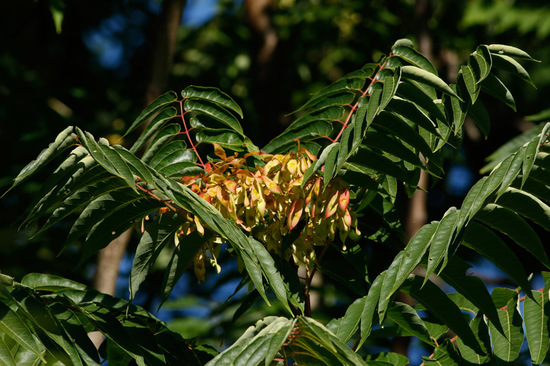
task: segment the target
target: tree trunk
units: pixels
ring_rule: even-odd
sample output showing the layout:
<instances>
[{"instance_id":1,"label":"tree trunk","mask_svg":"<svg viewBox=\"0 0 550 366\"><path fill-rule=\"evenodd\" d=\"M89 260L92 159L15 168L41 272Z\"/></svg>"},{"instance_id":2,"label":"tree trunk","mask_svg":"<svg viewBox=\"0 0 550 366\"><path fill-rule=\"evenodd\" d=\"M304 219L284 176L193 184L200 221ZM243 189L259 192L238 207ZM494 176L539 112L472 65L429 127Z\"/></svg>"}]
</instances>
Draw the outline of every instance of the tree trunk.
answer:
<instances>
[{"instance_id":1,"label":"tree trunk","mask_svg":"<svg viewBox=\"0 0 550 366\"><path fill-rule=\"evenodd\" d=\"M164 0L161 14L157 20L156 33L153 38L155 43L152 49L152 57L150 65L150 76L148 81L144 99L145 107L166 91L173 62L178 30L181 23L185 0ZM116 293L116 283L118 276L120 263L131 238L132 229L129 229L103 249L98 254L96 271L93 282L93 287L99 291L112 295ZM103 333L93 332L89 336L97 349L104 340Z\"/></svg>"},{"instance_id":2,"label":"tree trunk","mask_svg":"<svg viewBox=\"0 0 550 366\"><path fill-rule=\"evenodd\" d=\"M280 71L281 63L277 61L277 47L279 43L279 38L273 24L271 16L274 6L274 0L244 0L246 19L251 32L251 57L252 61L251 74L251 94L257 116L255 116L261 123L249 127L261 130L252 131L260 145L265 144L281 130L285 102L281 90Z\"/></svg>"},{"instance_id":3,"label":"tree trunk","mask_svg":"<svg viewBox=\"0 0 550 366\"><path fill-rule=\"evenodd\" d=\"M426 200L427 202L428 174L422 169L418 183L419 188L414 193L409 202L407 215L405 223L405 230L407 243L427 221L428 217ZM415 20L417 32L418 51L432 61L433 57L432 50L433 41L428 28L428 22L432 14L431 9L431 0L417 0L415 6ZM391 351L407 356L410 342L410 337L398 337L394 339ZM397 300L412 306L415 302L413 298L400 292L397 296Z\"/></svg>"}]
</instances>

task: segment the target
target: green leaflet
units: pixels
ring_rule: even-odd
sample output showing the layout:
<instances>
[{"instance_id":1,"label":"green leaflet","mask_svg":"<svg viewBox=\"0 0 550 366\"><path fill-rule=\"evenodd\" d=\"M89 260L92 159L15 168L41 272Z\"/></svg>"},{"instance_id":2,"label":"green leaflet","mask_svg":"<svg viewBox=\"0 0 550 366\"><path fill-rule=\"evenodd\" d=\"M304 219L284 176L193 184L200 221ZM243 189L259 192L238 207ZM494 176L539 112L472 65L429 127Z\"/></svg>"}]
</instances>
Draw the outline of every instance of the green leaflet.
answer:
<instances>
[{"instance_id":1,"label":"green leaflet","mask_svg":"<svg viewBox=\"0 0 550 366\"><path fill-rule=\"evenodd\" d=\"M372 326L374 323L374 318L376 315L376 306L380 298L381 294L381 289L384 283L386 272L384 271L375 279L365 300L365 305L360 317L361 321L360 340L358 344L357 349L359 349L366 340L370 334Z\"/></svg>"},{"instance_id":2,"label":"green leaflet","mask_svg":"<svg viewBox=\"0 0 550 366\"><path fill-rule=\"evenodd\" d=\"M0 331L16 341L20 345L37 356L41 361L45 362L43 356L44 346L33 336L33 332L14 311L4 304L5 303L0 302Z\"/></svg>"},{"instance_id":3,"label":"green leaflet","mask_svg":"<svg viewBox=\"0 0 550 366\"><path fill-rule=\"evenodd\" d=\"M132 173L136 178L140 182L147 183L154 186L154 179L149 167L147 166L139 159L133 154L120 145L116 145L112 147L121 157L126 163L130 169Z\"/></svg>"},{"instance_id":4,"label":"green leaflet","mask_svg":"<svg viewBox=\"0 0 550 366\"><path fill-rule=\"evenodd\" d=\"M524 153L523 158L524 163L522 167L522 175L523 173L522 182L522 187L526 181L535 163L536 157L537 159L537 154L540 148L544 143L548 139L547 134L550 128L550 124L546 124L543 128L538 138L534 138L523 146Z\"/></svg>"},{"instance_id":5,"label":"green leaflet","mask_svg":"<svg viewBox=\"0 0 550 366\"><path fill-rule=\"evenodd\" d=\"M376 110L376 114L380 113L380 111L384 110L395 94L397 89L400 77L400 73L401 69L399 68L395 70L389 69L383 69L378 72L378 78L377 82L383 82L383 87L382 92L379 103Z\"/></svg>"},{"instance_id":6,"label":"green leaflet","mask_svg":"<svg viewBox=\"0 0 550 366\"><path fill-rule=\"evenodd\" d=\"M425 70L415 66L402 66L401 69L401 73L402 78L417 81L430 86L444 93L459 99L460 101L460 97L441 79L437 76Z\"/></svg>"},{"instance_id":7,"label":"green leaflet","mask_svg":"<svg viewBox=\"0 0 550 366\"><path fill-rule=\"evenodd\" d=\"M53 292L70 289L79 290L86 290L86 286L75 281L70 280L65 278L53 275L35 273L31 273L26 275L21 281L21 285L22 284L29 287L34 290L48 291Z\"/></svg>"},{"instance_id":8,"label":"green leaflet","mask_svg":"<svg viewBox=\"0 0 550 366\"><path fill-rule=\"evenodd\" d=\"M380 299L378 307L378 312L381 323L384 319L386 310L391 296L398 290L422 259L424 254L430 246L437 228L437 224L432 223L423 226L413 237L409 242L406 248L397 255L390 266L386 271L383 284L380 293Z\"/></svg>"},{"instance_id":9,"label":"green leaflet","mask_svg":"<svg viewBox=\"0 0 550 366\"><path fill-rule=\"evenodd\" d=\"M302 186L306 184L309 179L324 165L326 161L329 156L333 161L332 165L334 163L335 155L338 151L339 142L334 142L329 145L323 149L319 157L315 162L305 173L302 182ZM324 183L327 184L327 182Z\"/></svg>"},{"instance_id":10,"label":"green leaflet","mask_svg":"<svg viewBox=\"0 0 550 366\"><path fill-rule=\"evenodd\" d=\"M318 101L317 105L311 105L310 107L312 112L314 111L318 111L321 105L323 109L330 107L339 106L344 106L352 104L356 97L357 90L345 90L341 91L339 90L332 93L325 95L323 99Z\"/></svg>"},{"instance_id":11,"label":"green leaflet","mask_svg":"<svg viewBox=\"0 0 550 366\"><path fill-rule=\"evenodd\" d=\"M58 359L66 364L78 365L82 365L78 352L75 348L69 336L63 330L58 321L53 315L48 307L41 301L32 296L28 296L20 302L28 313L31 315L30 319L34 324L35 330L42 339L48 350L55 354Z\"/></svg>"},{"instance_id":12,"label":"green leaflet","mask_svg":"<svg viewBox=\"0 0 550 366\"><path fill-rule=\"evenodd\" d=\"M495 204L489 204L476 214L475 218L485 224L507 235L519 245L530 252L536 258L546 266L550 268L550 262L540 239L536 233L527 222L523 219L515 212Z\"/></svg>"},{"instance_id":13,"label":"green leaflet","mask_svg":"<svg viewBox=\"0 0 550 366\"><path fill-rule=\"evenodd\" d=\"M231 132L217 133L218 132L212 133L211 131L207 131L203 130L196 133L196 139L198 143L208 143L213 144L215 143L221 146L222 148L237 151L244 151L246 146L245 139L240 135L236 133Z\"/></svg>"},{"instance_id":14,"label":"green leaflet","mask_svg":"<svg viewBox=\"0 0 550 366\"><path fill-rule=\"evenodd\" d=\"M355 300L348 308L343 318L333 319L326 327L335 334L342 342L348 342L360 327L360 338L358 343L356 349L360 349L370 334L376 314L377 304L379 300L381 287L384 281L385 272L382 272L375 280L370 288L367 296Z\"/></svg>"},{"instance_id":15,"label":"green leaflet","mask_svg":"<svg viewBox=\"0 0 550 366\"><path fill-rule=\"evenodd\" d=\"M262 149L265 153L276 153L289 150L292 147L297 145L295 140L299 140L301 143L310 141L327 136L329 136L332 130L332 126L330 123L322 121L316 121L309 124L304 128L295 130L291 130L280 135L275 138Z\"/></svg>"},{"instance_id":16,"label":"green leaflet","mask_svg":"<svg viewBox=\"0 0 550 366\"><path fill-rule=\"evenodd\" d=\"M523 80L535 88L535 84L532 81L528 73L522 65L513 58L503 54L494 53L492 57L494 66L498 68L511 73Z\"/></svg>"},{"instance_id":17,"label":"green leaflet","mask_svg":"<svg viewBox=\"0 0 550 366\"><path fill-rule=\"evenodd\" d=\"M392 48L391 52L392 56L396 56L400 58L410 64L428 71L436 75L437 75L437 70L426 57L419 53L418 51L411 47L402 45L397 45L397 42Z\"/></svg>"},{"instance_id":18,"label":"green leaflet","mask_svg":"<svg viewBox=\"0 0 550 366\"><path fill-rule=\"evenodd\" d=\"M365 303L366 297L361 298L357 299L347 308L345 315L341 318L335 319L337 318L332 319L327 325L327 328L335 334L341 341L346 342L350 340L351 338L359 328L359 325L361 317L361 313L365 307Z\"/></svg>"},{"instance_id":19,"label":"green leaflet","mask_svg":"<svg viewBox=\"0 0 550 366\"><path fill-rule=\"evenodd\" d=\"M474 122L487 140L491 127L490 117L484 105L480 98L468 109L468 116L471 117Z\"/></svg>"},{"instance_id":20,"label":"green leaflet","mask_svg":"<svg viewBox=\"0 0 550 366\"><path fill-rule=\"evenodd\" d=\"M140 135L135 143L131 146L130 152L135 153L145 146L147 145L148 141L170 121L176 116L177 112L176 108L171 107L162 110L159 114L155 116Z\"/></svg>"},{"instance_id":21,"label":"green leaflet","mask_svg":"<svg viewBox=\"0 0 550 366\"><path fill-rule=\"evenodd\" d=\"M502 102L508 106L513 110L516 111L515 101L511 93L501 80L492 74L490 74L481 84L484 91L488 94L494 97Z\"/></svg>"},{"instance_id":22,"label":"green leaflet","mask_svg":"<svg viewBox=\"0 0 550 366\"><path fill-rule=\"evenodd\" d=\"M174 139L181 131L181 127L177 124L169 124L159 131L159 132L153 139L151 143L144 153L142 159L141 159L144 163L148 164L164 146Z\"/></svg>"},{"instance_id":23,"label":"green leaflet","mask_svg":"<svg viewBox=\"0 0 550 366\"><path fill-rule=\"evenodd\" d=\"M472 54L468 60L468 63L472 65L475 68L479 78L476 82L479 83L487 77L491 71L493 64L493 56L487 46L481 45Z\"/></svg>"},{"instance_id":24,"label":"green leaflet","mask_svg":"<svg viewBox=\"0 0 550 366\"><path fill-rule=\"evenodd\" d=\"M188 162L192 163L196 161L197 158L193 151L189 150L184 142L180 140L176 140L168 143L161 149L157 152L154 158L150 161L148 165L153 169L160 170L166 167L175 163L184 162Z\"/></svg>"},{"instance_id":25,"label":"green leaflet","mask_svg":"<svg viewBox=\"0 0 550 366\"><path fill-rule=\"evenodd\" d=\"M303 115L294 121L280 136L283 136L287 133L301 129L306 127L314 122L319 121L323 121L330 122L337 121L343 119L345 113L345 109L341 106L329 106L329 107L308 111ZM265 149L264 147L263 151L270 151Z\"/></svg>"},{"instance_id":26,"label":"green leaflet","mask_svg":"<svg viewBox=\"0 0 550 366\"><path fill-rule=\"evenodd\" d=\"M353 153L360 144L363 139L368 128L368 125L366 125L366 117L368 110L369 97L363 96L358 99L357 106L357 110L351 123L353 127L353 135L352 146L350 150L350 154Z\"/></svg>"},{"instance_id":27,"label":"green leaflet","mask_svg":"<svg viewBox=\"0 0 550 366\"><path fill-rule=\"evenodd\" d=\"M164 274L164 278L162 283L161 296L161 304L167 300L172 290L184 272L188 269L188 265L206 242L208 240L196 231L195 231L185 236L180 238L180 242L176 246L172 254L170 261ZM172 238L176 231L165 234L167 235L173 234L170 237L165 237L164 240L169 240L173 242Z\"/></svg>"},{"instance_id":28,"label":"green leaflet","mask_svg":"<svg viewBox=\"0 0 550 366\"><path fill-rule=\"evenodd\" d=\"M500 334L494 327L493 323L489 321L489 328L491 332L493 351L496 357L501 360L507 362L513 362L518 359L523 341L524 338L522 324L522 319L517 308L517 296L515 296L507 302L505 309L498 309L499 319L505 334Z\"/></svg>"},{"instance_id":29,"label":"green leaflet","mask_svg":"<svg viewBox=\"0 0 550 366\"><path fill-rule=\"evenodd\" d=\"M125 136L132 132L144 123L156 113L158 112L166 106L176 101L177 101L177 93L170 91L160 96L155 100L146 108L144 109L132 124L125 134Z\"/></svg>"},{"instance_id":30,"label":"green leaflet","mask_svg":"<svg viewBox=\"0 0 550 366\"><path fill-rule=\"evenodd\" d=\"M229 112L225 109L216 104L209 101L210 100L194 99L186 99L183 104L185 111L190 112L194 112L207 115L209 117L214 119L230 128L233 131L244 137L243 131L241 126L237 119Z\"/></svg>"},{"instance_id":31,"label":"green leaflet","mask_svg":"<svg viewBox=\"0 0 550 366\"><path fill-rule=\"evenodd\" d=\"M434 273L441 263L441 270L446 266L449 255L449 247L455 241L457 233L458 210L452 206L444 215L444 216L439 223L433 236L429 250L428 261L425 277L425 281L428 281L429 276Z\"/></svg>"},{"instance_id":32,"label":"green leaflet","mask_svg":"<svg viewBox=\"0 0 550 366\"><path fill-rule=\"evenodd\" d=\"M468 109L468 104L462 102L456 98L451 97L447 95L442 95L442 102L447 112L449 122L451 122L450 127L456 136L459 134L463 125ZM463 88L461 87L462 83L462 74L459 73L458 78L457 85L450 85L451 89L455 91L464 96Z\"/></svg>"},{"instance_id":33,"label":"green leaflet","mask_svg":"<svg viewBox=\"0 0 550 366\"><path fill-rule=\"evenodd\" d=\"M443 280L456 289L457 292L479 309L470 309L468 310L476 312L479 310L489 318L500 332L502 332L494 302L489 294L485 285L479 277L466 275L466 272L471 266L458 256L453 256L447 265L440 274Z\"/></svg>"},{"instance_id":34,"label":"green leaflet","mask_svg":"<svg viewBox=\"0 0 550 366\"><path fill-rule=\"evenodd\" d=\"M438 107L432 98L414 83L407 82L402 79L398 87L397 91L397 95L401 97L405 100L411 101L417 106L421 108L433 118L444 122L448 125L447 119L440 109Z\"/></svg>"},{"instance_id":35,"label":"green leaflet","mask_svg":"<svg viewBox=\"0 0 550 366\"><path fill-rule=\"evenodd\" d=\"M357 150L356 154L349 159L347 163L359 165L363 167L369 168L380 174L397 178L398 179L411 185L415 185L419 181L413 179L403 167L379 153L378 153L365 146Z\"/></svg>"},{"instance_id":36,"label":"green leaflet","mask_svg":"<svg viewBox=\"0 0 550 366\"><path fill-rule=\"evenodd\" d=\"M486 258L490 260L507 274L526 291L530 290L530 286L524 269L520 261L515 254L494 232L483 225L476 222L471 222L468 226L463 238L464 244L481 254Z\"/></svg>"},{"instance_id":37,"label":"green leaflet","mask_svg":"<svg viewBox=\"0 0 550 366\"><path fill-rule=\"evenodd\" d=\"M301 316L298 318L300 335L298 340L290 343L290 348L296 352L300 357L293 357L298 362L308 364L312 364L319 361L327 362L330 364L354 365L361 366L366 365L362 358L350 349L347 344L342 342L322 324L311 318ZM302 351L310 351L309 357L302 357Z\"/></svg>"},{"instance_id":38,"label":"green leaflet","mask_svg":"<svg viewBox=\"0 0 550 366\"><path fill-rule=\"evenodd\" d=\"M296 138L302 144L308 141L330 135L332 128L332 123L336 121L342 121L346 110L340 106L329 106L329 107L307 111L306 114L296 120L281 134L268 143L262 150L267 153L274 153L286 151L296 145Z\"/></svg>"},{"instance_id":39,"label":"green leaflet","mask_svg":"<svg viewBox=\"0 0 550 366\"><path fill-rule=\"evenodd\" d=\"M423 154L426 158L430 158L433 154L432 150L425 140L420 136L416 130L411 127L401 118L396 114L383 110L375 120L374 125L379 129L385 130L401 139L405 142L409 144Z\"/></svg>"},{"instance_id":40,"label":"green leaflet","mask_svg":"<svg viewBox=\"0 0 550 366\"><path fill-rule=\"evenodd\" d=\"M481 347L476 338L462 314L460 310L438 286L429 281L425 283L422 277L418 276L411 276L402 289L423 305L430 311L432 315L445 324L461 338L463 342L476 351L482 352Z\"/></svg>"},{"instance_id":41,"label":"green leaflet","mask_svg":"<svg viewBox=\"0 0 550 366\"><path fill-rule=\"evenodd\" d=\"M368 365L379 366L391 365L394 366L406 366L410 364L408 358L400 354L392 352L384 352L377 354L373 361L371 361L372 355L367 356Z\"/></svg>"},{"instance_id":42,"label":"green leaflet","mask_svg":"<svg viewBox=\"0 0 550 366\"><path fill-rule=\"evenodd\" d=\"M373 83L369 88L370 95L368 100L365 118L366 118L366 131L374 120L377 115L379 114L380 110L379 106L380 106L383 90L383 85L380 83Z\"/></svg>"},{"instance_id":43,"label":"green leaflet","mask_svg":"<svg viewBox=\"0 0 550 366\"><path fill-rule=\"evenodd\" d=\"M33 202L27 216L21 224L22 227L29 223L46 214L50 211L52 206L54 206L75 187L75 183L96 163L91 157L87 156L88 152L82 147L76 147L53 173L48 178L43 184L37 197Z\"/></svg>"},{"instance_id":44,"label":"green leaflet","mask_svg":"<svg viewBox=\"0 0 550 366\"><path fill-rule=\"evenodd\" d=\"M0 361L3 365L8 366L17 366L16 361L9 346L4 339L5 338L0 338Z\"/></svg>"},{"instance_id":45,"label":"green leaflet","mask_svg":"<svg viewBox=\"0 0 550 366\"><path fill-rule=\"evenodd\" d=\"M548 297L544 295L544 291L532 291L530 296L525 298L524 303L524 312L523 317L525 325L525 331L533 364L541 364L546 357L550 345L548 307Z\"/></svg>"},{"instance_id":46,"label":"green leaflet","mask_svg":"<svg viewBox=\"0 0 550 366\"><path fill-rule=\"evenodd\" d=\"M541 136L541 131L549 125L542 123L527 131L513 138L500 147L494 152L486 158L487 164L480 171L481 173L485 173L489 171L495 167L498 163L508 156L513 153L520 147L525 143L532 140L536 136Z\"/></svg>"},{"instance_id":47,"label":"green leaflet","mask_svg":"<svg viewBox=\"0 0 550 366\"><path fill-rule=\"evenodd\" d=\"M503 55L526 59L532 61L537 61L531 57L528 53L518 48L512 46L500 44L493 44L486 46L489 51L494 54Z\"/></svg>"},{"instance_id":48,"label":"green leaflet","mask_svg":"<svg viewBox=\"0 0 550 366\"><path fill-rule=\"evenodd\" d=\"M194 86L188 86L181 92L181 96L186 99L193 99L206 100L214 103L226 109L228 109L238 114L243 119L243 114L242 110L238 104L228 95L217 88L210 87Z\"/></svg>"},{"instance_id":49,"label":"green leaflet","mask_svg":"<svg viewBox=\"0 0 550 366\"><path fill-rule=\"evenodd\" d=\"M61 153L70 147L76 144L76 140L73 131L74 127L69 126L59 134L51 144L39 154L37 158L26 165L14 179L11 189L18 185L23 181L52 160ZM9 190L4 193L5 195Z\"/></svg>"},{"instance_id":50,"label":"green leaflet","mask_svg":"<svg viewBox=\"0 0 550 366\"><path fill-rule=\"evenodd\" d=\"M550 231L550 207L540 199L529 193L512 187L509 187L502 195L497 202L500 205L518 213L536 223L544 228L548 231Z\"/></svg>"},{"instance_id":51,"label":"green leaflet","mask_svg":"<svg viewBox=\"0 0 550 366\"><path fill-rule=\"evenodd\" d=\"M110 192L121 189L126 188L124 181L119 178L110 176L109 174L103 171L98 174L96 179L89 184L81 188L73 188L74 193L64 199L54 211L40 230L35 235L35 236L41 233L56 224L70 215L82 211L89 203L93 201L95 197L98 197Z\"/></svg>"},{"instance_id":52,"label":"green leaflet","mask_svg":"<svg viewBox=\"0 0 550 366\"><path fill-rule=\"evenodd\" d=\"M522 190L529 193L542 200L546 202L550 202L550 191L546 184L550 178L550 171L546 169L540 169L540 167L535 167L526 181L524 185Z\"/></svg>"},{"instance_id":53,"label":"green leaflet","mask_svg":"<svg viewBox=\"0 0 550 366\"><path fill-rule=\"evenodd\" d=\"M491 356L490 358L491 349L489 329L483 318L483 314L480 313L473 318L470 323L470 327L482 349L481 352L475 350L466 345L461 338L457 338L458 349L462 358L467 362L477 365L483 365L491 362Z\"/></svg>"},{"instance_id":54,"label":"green leaflet","mask_svg":"<svg viewBox=\"0 0 550 366\"><path fill-rule=\"evenodd\" d=\"M82 250L82 255L81 264L88 258L99 250L107 246L110 242L118 237L145 217L151 214L165 205L162 202L151 199L134 199L126 202L110 210L110 215L95 223L86 237L85 244Z\"/></svg>"},{"instance_id":55,"label":"green leaflet","mask_svg":"<svg viewBox=\"0 0 550 366\"><path fill-rule=\"evenodd\" d=\"M425 169L424 165L415 151L405 144L399 139L394 138L390 135L381 133L372 129L367 132L364 145L377 149L384 153L389 154L403 161L408 162L421 169Z\"/></svg>"},{"instance_id":56,"label":"green leaflet","mask_svg":"<svg viewBox=\"0 0 550 366\"><path fill-rule=\"evenodd\" d=\"M324 186L325 189L329 183L337 171L336 172L337 164L336 159L338 158L338 154L340 149L342 145L336 142L328 146L332 147L328 150L324 164L323 176Z\"/></svg>"},{"instance_id":57,"label":"green leaflet","mask_svg":"<svg viewBox=\"0 0 550 366\"><path fill-rule=\"evenodd\" d=\"M168 243L172 243L175 234L179 228L177 224L180 221L175 213L172 214L166 213L157 219L148 224L138 244L131 269L129 285L129 296L130 302L135 297L140 285L145 279L150 270L153 266L157 258L162 250Z\"/></svg>"},{"instance_id":58,"label":"green leaflet","mask_svg":"<svg viewBox=\"0 0 550 366\"><path fill-rule=\"evenodd\" d=\"M110 173L123 179L130 188L136 192L137 192L135 185L135 179L126 162L110 147L105 139L100 138L98 142L96 142L93 136L89 133L76 128L77 134L83 145L94 159L99 164Z\"/></svg>"},{"instance_id":59,"label":"green leaflet","mask_svg":"<svg viewBox=\"0 0 550 366\"><path fill-rule=\"evenodd\" d=\"M288 319L280 317L266 317L247 329L245 332L233 345L210 361L206 366L218 366L235 364L250 365L270 365L270 363L289 336L297 321L296 319Z\"/></svg>"},{"instance_id":60,"label":"green leaflet","mask_svg":"<svg viewBox=\"0 0 550 366\"><path fill-rule=\"evenodd\" d=\"M133 173L130 168L126 162L114 148L102 144L99 145L103 152L105 156L115 169L116 173L114 175L118 176L123 179L129 187L137 193L137 189L135 183L136 179Z\"/></svg>"},{"instance_id":61,"label":"green leaflet","mask_svg":"<svg viewBox=\"0 0 550 366\"><path fill-rule=\"evenodd\" d=\"M519 169L516 165L512 163L514 159L513 155L506 158L499 166L492 171L490 175L479 180L470 190L464 199L460 212L458 227L465 225L486 203L486 200L495 192L498 187L503 185L503 180L507 177L506 182L513 180Z\"/></svg>"},{"instance_id":62,"label":"green leaflet","mask_svg":"<svg viewBox=\"0 0 550 366\"><path fill-rule=\"evenodd\" d=\"M374 74L374 71L378 68L378 64L371 67L366 67L370 65L366 65L362 70L358 70L355 74L349 74L337 81L321 90L311 98L300 108L296 112L307 108L315 107L315 109L319 109L325 107L323 101L329 96L341 93L343 91L358 91L364 87L366 79Z\"/></svg>"},{"instance_id":63,"label":"green leaflet","mask_svg":"<svg viewBox=\"0 0 550 366\"><path fill-rule=\"evenodd\" d=\"M404 303L398 302L396 301L389 306L387 313L387 317L404 329L407 330L422 341L431 345L435 345L426 326L415 310L410 306Z\"/></svg>"},{"instance_id":64,"label":"green leaflet","mask_svg":"<svg viewBox=\"0 0 550 366\"><path fill-rule=\"evenodd\" d=\"M437 129L437 125L427 114L420 110L416 104L408 100L397 97L394 96L390 103L388 104L387 109L405 118L412 123L418 124L421 127L425 129L436 136L440 137L440 133Z\"/></svg>"},{"instance_id":65,"label":"green leaflet","mask_svg":"<svg viewBox=\"0 0 550 366\"><path fill-rule=\"evenodd\" d=\"M427 357L423 356L422 359L425 365L436 366L459 366L461 361L460 357L454 348L454 346L447 338L443 344L435 348L433 355L431 357Z\"/></svg>"},{"instance_id":66,"label":"green leaflet","mask_svg":"<svg viewBox=\"0 0 550 366\"><path fill-rule=\"evenodd\" d=\"M481 88L478 84L477 79L470 65L462 65L460 71L462 75L462 80L463 80L467 90L472 104L476 102L480 92Z\"/></svg>"}]
</instances>

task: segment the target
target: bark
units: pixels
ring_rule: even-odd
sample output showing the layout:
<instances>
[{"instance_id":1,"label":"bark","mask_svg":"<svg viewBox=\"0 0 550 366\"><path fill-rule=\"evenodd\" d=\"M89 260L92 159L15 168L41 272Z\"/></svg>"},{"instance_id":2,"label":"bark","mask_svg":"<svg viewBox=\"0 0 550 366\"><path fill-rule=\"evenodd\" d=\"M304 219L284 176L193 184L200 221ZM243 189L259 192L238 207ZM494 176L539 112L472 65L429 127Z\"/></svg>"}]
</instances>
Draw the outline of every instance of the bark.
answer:
<instances>
[{"instance_id":1,"label":"bark","mask_svg":"<svg viewBox=\"0 0 550 366\"><path fill-rule=\"evenodd\" d=\"M150 74L146 89L144 100L145 107L164 92L167 88L170 74L172 67L178 32L186 0L164 0L161 13L157 20L156 31L150 64ZM116 293L116 283L119 271L119 266L132 235L132 229L129 229L103 249L98 254L96 271L93 282L93 287L99 291L112 295ZM93 332L89 336L97 349L104 340L103 333Z\"/></svg>"},{"instance_id":2,"label":"bark","mask_svg":"<svg viewBox=\"0 0 550 366\"><path fill-rule=\"evenodd\" d=\"M285 97L281 91L282 84L280 79L283 74L281 62L277 61L279 38L271 18L271 14L274 8L274 0L244 0L247 23L251 31L251 39L250 50L252 62L251 73L251 94L258 120L262 122L251 127L261 129L253 132L261 146L282 130L283 123L284 109L286 102Z\"/></svg>"},{"instance_id":3,"label":"bark","mask_svg":"<svg viewBox=\"0 0 550 366\"><path fill-rule=\"evenodd\" d=\"M247 20L257 39L258 44L256 47L256 63L262 67L261 77L267 77L266 73L267 69L265 67L272 60L278 41L278 36L272 24L270 13L272 12L274 5L272 0L245 0L246 14Z\"/></svg>"}]
</instances>

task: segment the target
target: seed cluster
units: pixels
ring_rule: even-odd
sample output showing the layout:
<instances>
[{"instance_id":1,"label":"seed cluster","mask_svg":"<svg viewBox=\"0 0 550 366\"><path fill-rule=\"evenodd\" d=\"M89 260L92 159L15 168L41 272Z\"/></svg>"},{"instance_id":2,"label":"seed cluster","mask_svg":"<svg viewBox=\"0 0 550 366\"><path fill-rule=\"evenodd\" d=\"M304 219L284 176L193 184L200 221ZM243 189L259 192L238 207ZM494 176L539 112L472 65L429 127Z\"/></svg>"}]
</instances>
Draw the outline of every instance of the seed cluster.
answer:
<instances>
[{"instance_id":1,"label":"seed cluster","mask_svg":"<svg viewBox=\"0 0 550 366\"><path fill-rule=\"evenodd\" d=\"M267 249L288 259L292 256L297 263L308 264L316 260L313 245L324 245L334 239L337 231L343 244L353 227L357 232L355 217L349 207L350 193L348 185L342 179L334 178L325 188L322 175L313 175L307 182L303 182L304 174L317 158L304 149L300 149L296 152L274 155L258 153L242 156L227 156L222 147L215 145L215 153L221 160L208 164L204 172L197 176L182 178L182 182L215 207L224 217L232 219L247 232L266 245ZM204 235L204 226L198 218L189 214L187 222L178 234L183 235L195 230ZM204 247L195 257L194 266L195 272L200 281L204 278L206 253ZM283 237L298 227L302 228L296 240L282 253ZM221 242L221 238L213 238L205 245L209 249L211 262L219 270L215 255L217 243ZM247 159L252 156L260 163L251 168L247 163Z\"/></svg>"}]
</instances>

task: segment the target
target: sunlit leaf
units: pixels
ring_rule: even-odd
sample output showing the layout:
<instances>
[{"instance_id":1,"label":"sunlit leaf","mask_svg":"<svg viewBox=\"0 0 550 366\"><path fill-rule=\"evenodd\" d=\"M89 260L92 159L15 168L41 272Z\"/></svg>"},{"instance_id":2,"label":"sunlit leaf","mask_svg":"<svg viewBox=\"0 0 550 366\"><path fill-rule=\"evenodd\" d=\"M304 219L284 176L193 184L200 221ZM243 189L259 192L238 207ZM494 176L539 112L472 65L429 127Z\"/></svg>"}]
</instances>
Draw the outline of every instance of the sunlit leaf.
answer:
<instances>
[{"instance_id":1,"label":"sunlit leaf","mask_svg":"<svg viewBox=\"0 0 550 366\"><path fill-rule=\"evenodd\" d=\"M241 126L237 119L229 112L222 107L207 100L189 99L184 100L184 107L186 111L199 113L204 114L224 124L232 130L243 136L243 131Z\"/></svg>"},{"instance_id":2,"label":"sunlit leaf","mask_svg":"<svg viewBox=\"0 0 550 366\"><path fill-rule=\"evenodd\" d=\"M437 76L425 70L415 66L404 66L401 68L402 76L403 78L417 81L423 83L432 87L444 93L457 98L460 99L456 93L441 79Z\"/></svg>"},{"instance_id":3,"label":"sunlit leaf","mask_svg":"<svg viewBox=\"0 0 550 366\"><path fill-rule=\"evenodd\" d=\"M513 362L518 359L523 341L524 338L522 324L522 319L517 308L517 296L508 301L505 309L497 309L504 333L503 335L495 329L493 324L489 321L489 327L491 331L491 336L494 354L498 358L506 362Z\"/></svg>"},{"instance_id":4,"label":"sunlit leaf","mask_svg":"<svg viewBox=\"0 0 550 366\"><path fill-rule=\"evenodd\" d=\"M31 352L35 355L42 361L45 362L43 356L44 346L36 340L37 339L33 336L33 332L17 314L7 306L0 301L0 330L14 340L25 349Z\"/></svg>"},{"instance_id":5,"label":"sunlit leaf","mask_svg":"<svg viewBox=\"0 0 550 366\"><path fill-rule=\"evenodd\" d=\"M516 47L500 44L492 44L487 46L488 50L492 53L500 55L504 55L521 58L530 60L535 61L528 53Z\"/></svg>"},{"instance_id":6,"label":"sunlit leaf","mask_svg":"<svg viewBox=\"0 0 550 366\"><path fill-rule=\"evenodd\" d=\"M187 86L181 93L182 97L186 99L198 99L207 100L223 107L227 109L231 110L236 113L243 119L243 112L239 106L230 96L216 88L211 87L193 86Z\"/></svg>"},{"instance_id":7,"label":"sunlit leaf","mask_svg":"<svg viewBox=\"0 0 550 366\"><path fill-rule=\"evenodd\" d=\"M392 48L392 54L402 59L408 63L414 66L421 68L430 72L437 75L437 71L435 67L431 63L428 59L416 50L414 48L400 45L394 45Z\"/></svg>"},{"instance_id":8,"label":"sunlit leaf","mask_svg":"<svg viewBox=\"0 0 550 366\"><path fill-rule=\"evenodd\" d=\"M524 307L524 313L525 331L531 357L533 364L541 364L544 360L550 346L548 309L548 298L540 291L532 291L530 296L525 298Z\"/></svg>"}]
</instances>

